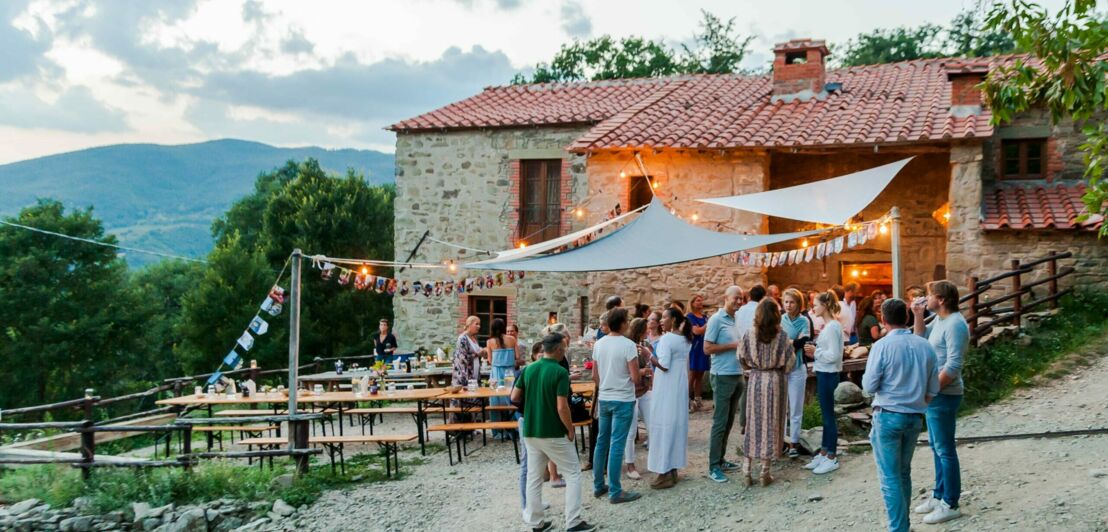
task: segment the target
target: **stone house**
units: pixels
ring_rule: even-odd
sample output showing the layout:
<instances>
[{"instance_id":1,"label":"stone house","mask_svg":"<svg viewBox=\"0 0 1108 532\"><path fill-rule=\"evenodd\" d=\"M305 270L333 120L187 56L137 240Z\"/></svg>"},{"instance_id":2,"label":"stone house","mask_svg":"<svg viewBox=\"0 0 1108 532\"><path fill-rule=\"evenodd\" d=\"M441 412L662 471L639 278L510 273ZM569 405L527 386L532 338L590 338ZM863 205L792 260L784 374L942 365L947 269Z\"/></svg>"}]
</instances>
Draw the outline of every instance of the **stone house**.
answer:
<instances>
[{"instance_id":1,"label":"stone house","mask_svg":"<svg viewBox=\"0 0 1108 532\"><path fill-rule=\"evenodd\" d=\"M773 72L758 76L712 75L491 87L474 96L390 126L396 133L395 245L397 260L404 260L423 235L472 249L462 250L430 241L417 248L416 260L466 262L485 257L472 250L497 250L540 241L597 223L618 204L624 212L649 201L652 191L685 220L719 231L777 233L811 228L815 225L698 203L695 199L769 190L846 174L908 157L916 157L859 217L872 221L897 206L902 217L902 275L906 285L921 284L939 276L963 283L971 273L985 278L1004 269L1011 259L1039 257L1053 250L1074 252L1079 282L1108 282L1108 248L1097 240L1094 227L1075 222L1083 210L1079 128L1070 123L1054 124L1046 113L1028 113L1007 126L993 127L976 85L1002 57L971 61L945 58L827 70L828 50L823 41L802 39L776 45ZM396 329L403 345L432 347L449 344L466 316L503 317L520 324L523 337L532 339L547 321L558 320L579 331L602 311L603 300L612 294L654 306L700 293L714 306L724 286L759 282L819 289L856 279L867 289L888 286L891 274L889 240L886 236L822 261L771 269L746 267L722 257L673 266L619 272L528 274L525 279L458 297L395 297ZM438 280L467 274L404 270L401 280ZM642 242L642 254L667 243ZM768 251L797 247L793 242Z\"/></svg>"}]
</instances>

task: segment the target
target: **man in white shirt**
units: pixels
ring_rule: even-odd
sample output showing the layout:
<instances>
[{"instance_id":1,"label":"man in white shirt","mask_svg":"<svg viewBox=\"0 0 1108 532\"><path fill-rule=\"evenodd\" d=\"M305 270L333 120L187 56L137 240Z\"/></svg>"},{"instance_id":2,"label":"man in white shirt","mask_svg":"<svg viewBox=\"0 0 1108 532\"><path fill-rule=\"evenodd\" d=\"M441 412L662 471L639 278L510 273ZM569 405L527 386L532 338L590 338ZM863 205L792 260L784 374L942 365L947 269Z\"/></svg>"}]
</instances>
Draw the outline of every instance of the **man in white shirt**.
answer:
<instances>
[{"instance_id":1,"label":"man in white shirt","mask_svg":"<svg viewBox=\"0 0 1108 532\"><path fill-rule=\"evenodd\" d=\"M858 284L851 282L841 288L835 287L835 290L840 299L840 313L838 318L843 327L843 332L848 344L856 344L858 340L856 330L856 304L855 297L859 289Z\"/></svg>"}]
</instances>

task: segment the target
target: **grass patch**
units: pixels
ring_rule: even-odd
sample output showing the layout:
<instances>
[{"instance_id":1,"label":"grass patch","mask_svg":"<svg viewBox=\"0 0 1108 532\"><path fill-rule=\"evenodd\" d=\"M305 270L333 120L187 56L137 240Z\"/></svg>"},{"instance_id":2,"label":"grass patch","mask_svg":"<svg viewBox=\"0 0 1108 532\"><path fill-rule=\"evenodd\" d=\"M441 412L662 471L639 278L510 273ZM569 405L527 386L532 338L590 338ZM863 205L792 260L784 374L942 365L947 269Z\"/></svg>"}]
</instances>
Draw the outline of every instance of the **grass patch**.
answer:
<instances>
[{"instance_id":1,"label":"grass patch","mask_svg":"<svg viewBox=\"0 0 1108 532\"><path fill-rule=\"evenodd\" d=\"M346 488L356 484L386 481L383 453L374 452L349 456L346 460L346 474L332 473L328 460L315 458L308 474L295 479L290 489L283 489L273 483L276 477L293 471L287 459L275 459L273 468L248 467L244 464L222 461L206 461L189 471L176 468L161 468L146 470L97 470L87 483L81 480L80 472L67 466L35 466L0 472L0 491L7 500L41 499L55 507L69 506L76 497L90 497L94 509L100 512L129 509L131 502L146 502L153 505L201 503L225 497L248 501L272 501L280 498L294 506L313 503L326 490ZM402 479L413 467L426 463L427 458L401 458L401 471L391 479Z\"/></svg>"},{"instance_id":2,"label":"grass patch","mask_svg":"<svg viewBox=\"0 0 1108 532\"><path fill-rule=\"evenodd\" d=\"M977 348L971 348L967 355L963 375L966 391L962 412L963 415L1004 398L1017 388L1031 384L1038 374L1053 379L1102 354L1084 353L1086 344L1108 332L1108 292L1081 290L1071 297L1062 298L1059 314L1044 318L1036 328L1027 331L1030 345L1024 345L1016 338L999 339ZM1063 363L1056 364L1061 358Z\"/></svg>"},{"instance_id":3,"label":"grass patch","mask_svg":"<svg viewBox=\"0 0 1108 532\"><path fill-rule=\"evenodd\" d=\"M817 427L822 427L822 413L818 401L814 400L805 405L803 412L802 423L802 429L806 430Z\"/></svg>"}]
</instances>

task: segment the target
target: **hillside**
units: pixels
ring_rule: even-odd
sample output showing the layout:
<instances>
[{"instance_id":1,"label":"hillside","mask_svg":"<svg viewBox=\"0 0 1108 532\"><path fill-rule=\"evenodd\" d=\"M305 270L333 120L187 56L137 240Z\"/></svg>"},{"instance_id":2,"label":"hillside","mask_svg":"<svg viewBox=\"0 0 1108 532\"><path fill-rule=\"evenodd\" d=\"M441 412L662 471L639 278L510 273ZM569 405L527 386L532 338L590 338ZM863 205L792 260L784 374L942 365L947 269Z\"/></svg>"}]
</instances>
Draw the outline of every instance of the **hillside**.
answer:
<instances>
[{"instance_id":1,"label":"hillside","mask_svg":"<svg viewBox=\"0 0 1108 532\"><path fill-rule=\"evenodd\" d=\"M251 191L256 175L282 165L287 161L315 157L328 172L343 173L351 167L372 183L393 183L393 155L385 153L356 149L329 150L317 147L281 148L255 142L226 139L186 145L123 144L88 149L0 165L0 215L13 215L39 198L57 199L72 207L93 207L95 215L104 220L107 229L118 236L124 245L190 256L201 256L211 249L210 225L234 200ZM158 259L149 256L132 254L126 257L131 266L139 266Z\"/></svg>"}]
</instances>

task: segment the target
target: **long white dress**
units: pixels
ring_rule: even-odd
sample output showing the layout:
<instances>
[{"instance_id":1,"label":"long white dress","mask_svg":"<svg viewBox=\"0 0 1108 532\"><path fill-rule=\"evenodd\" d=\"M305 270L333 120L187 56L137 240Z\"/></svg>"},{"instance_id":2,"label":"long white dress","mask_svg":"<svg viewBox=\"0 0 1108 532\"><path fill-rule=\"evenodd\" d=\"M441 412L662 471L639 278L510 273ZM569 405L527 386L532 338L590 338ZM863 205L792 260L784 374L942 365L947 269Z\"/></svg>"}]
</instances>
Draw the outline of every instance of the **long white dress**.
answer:
<instances>
[{"instance_id":1,"label":"long white dress","mask_svg":"<svg viewBox=\"0 0 1108 532\"><path fill-rule=\"evenodd\" d=\"M662 366L668 368L667 372L656 368L651 400L648 430L650 441L647 466L649 471L660 474L687 466L688 416L688 358L692 345L682 336L671 332L662 336L657 345L656 356Z\"/></svg>"}]
</instances>

